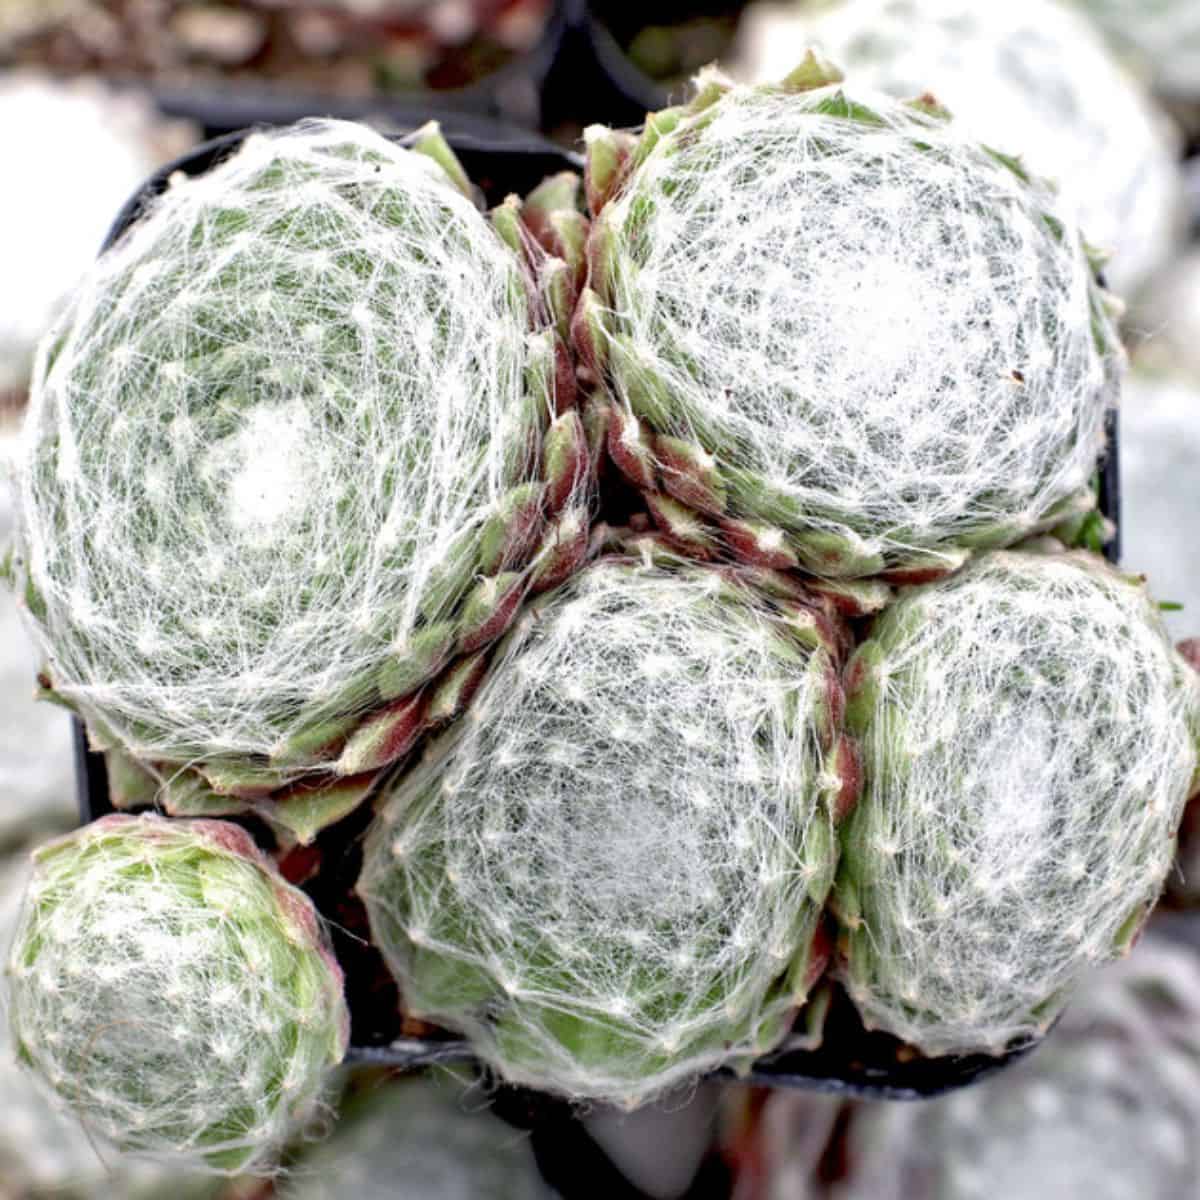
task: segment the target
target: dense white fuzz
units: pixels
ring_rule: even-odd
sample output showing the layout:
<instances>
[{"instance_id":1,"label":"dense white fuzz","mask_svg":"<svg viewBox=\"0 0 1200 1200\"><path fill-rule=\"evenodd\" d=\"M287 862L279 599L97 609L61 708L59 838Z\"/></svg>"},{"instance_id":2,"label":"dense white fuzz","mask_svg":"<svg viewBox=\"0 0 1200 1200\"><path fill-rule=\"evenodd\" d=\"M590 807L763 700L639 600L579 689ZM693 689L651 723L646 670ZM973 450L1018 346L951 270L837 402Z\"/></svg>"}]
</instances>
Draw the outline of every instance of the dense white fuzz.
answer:
<instances>
[{"instance_id":1,"label":"dense white fuzz","mask_svg":"<svg viewBox=\"0 0 1200 1200\"><path fill-rule=\"evenodd\" d=\"M1200 1175L1200 1147L1195 1136L1200 1120L1200 974L1192 951L1148 939L1126 960L1101 973L1083 990L1046 1044L1027 1060L976 1086L921 1104L862 1106L851 1119L846 1150L849 1179L837 1192L839 1200L1097 1200L1193 1200Z\"/></svg>"},{"instance_id":2,"label":"dense white fuzz","mask_svg":"<svg viewBox=\"0 0 1200 1200\"><path fill-rule=\"evenodd\" d=\"M348 1020L337 969L308 899L278 876L243 831L232 825L117 816L105 819L40 849L8 959L9 1018L17 1054L80 1120L85 1130L132 1154L216 1172L268 1171L291 1125L311 1109L347 1044Z\"/></svg>"},{"instance_id":3,"label":"dense white fuzz","mask_svg":"<svg viewBox=\"0 0 1200 1200\"><path fill-rule=\"evenodd\" d=\"M608 301L606 353L616 394L651 428L709 451L725 509L787 530L803 563L820 572L854 575L933 558L956 564L959 546L1013 542L1083 489L1100 453L1104 412L1114 399L1120 351L1076 229L1049 191L933 113L857 88L734 87L708 106L676 112L600 218L595 233L602 288ZM674 468L665 462L662 473L669 489ZM701 79L702 98L719 84Z\"/></svg>"},{"instance_id":4,"label":"dense white fuzz","mask_svg":"<svg viewBox=\"0 0 1200 1200\"><path fill-rule=\"evenodd\" d=\"M668 568L607 559L537 604L514 630L473 706L473 719L449 735L388 799L368 840L360 892L366 899L375 940L400 981L406 1009L467 1033L480 1056L512 1080L565 1094L635 1104L720 1062L745 1062L777 1041L806 988L809 950L836 860L829 792L837 789L829 755L832 662L825 650L808 650L776 608L734 578L696 567Z\"/></svg>"},{"instance_id":5,"label":"dense white fuzz","mask_svg":"<svg viewBox=\"0 0 1200 1200\"><path fill-rule=\"evenodd\" d=\"M529 1137L486 1112L481 1094L473 1094L453 1076L443 1080L423 1079L375 1081L345 1102L331 1137L291 1166L289 1180L278 1189L283 1200L385 1200L549 1200L549 1191L539 1175Z\"/></svg>"},{"instance_id":6,"label":"dense white fuzz","mask_svg":"<svg viewBox=\"0 0 1200 1200\"><path fill-rule=\"evenodd\" d=\"M484 530L516 486L537 481L539 437L553 414L544 387L525 388L529 302L521 268L487 223L429 157L394 146L362 125L312 121L274 135L252 135L235 155L203 177L174 185L94 268L42 350L27 427L21 474L20 568L35 632L57 690L87 715L118 733L140 757L174 760L271 753L313 721L366 711L382 702L375 683L382 665L403 666L406 645L423 634L446 645L415 668L416 683L454 647L462 605L480 570Z\"/></svg>"},{"instance_id":7,"label":"dense white fuzz","mask_svg":"<svg viewBox=\"0 0 1200 1200\"><path fill-rule=\"evenodd\" d=\"M0 1172L5 1196L33 1200L89 1200L100 1195L119 1196L123 1200L159 1200L168 1194L176 1200L198 1200L215 1196L220 1183L209 1176L172 1171L158 1164L101 1154L78 1123L66 1116L17 1062L8 1022L0 1019L0 1102L3 1106L3 1119L0 1123ZM0 859L0 946L7 950L13 939L30 868L22 855Z\"/></svg>"},{"instance_id":8,"label":"dense white fuzz","mask_svg":"<svg viewBox=\"0 0 1200 1200\"><path fill-rule=\"evenodd\" d=\"M844 926L843 979L869 1025L885 1029L931 1053L1003 1049L1010 1040L1043 1033L1086 968L1121 954L1164 883L1197 760L1194 723L1200 710L1200 681L1171 646L1145 589L1088 555L996 552L941 582L911 591L883 614L847 669L849 722L862 738L863 796L845 831L836 905Z\"/></svg>"},{"instance_id":9,"label":"dense white fuzz","mask_svg":"<svg viewBox=\"0 0 1200 1200\"><path fill-rule=\"evenodd\" d=\"M1117 47L1127 53L1134 64L1142 68L1162 91L1170 95L1194 99L1200 96L1200 9L1190 0L1073 0L1110 36Z\"/></svg>"},{"instance_id":10,"label":"dense white fuzz","mask_svg":"<svg viewBox=\"0 0 1200 1200\"><path fill-rule=\"evenodd\" d=\"M735 70L750 82L770 81L789 70L802 47L814 41L859 84L876 87L903 98L931 91L977 139L1020 158L1027 167L1058 182L1063 202L1092 244L1113 256L1105 269L1111 284L1122 294L1135 290L1167 259L1184 233L1177 139L1164 116L1155 110L1137 82L1121 67L1088 20L1054 0L1010 0L1002 4L980 4L970 0L845 0L816 16L795 3L757 5L741 27L742 55Z\"/></svg>"},{"instance_id":11,"label":"dense white fuzz","mask_svg":"<svg viewBox=\"0 0 1200 1200\"><path fill-rule=\"evenodd\" d=\"M0 254L5 282L0 292L0 393L26 388L38 340L52 322L70 289L89 267L117 210L155 165L187 148L186 130L163 125L143 100L113 93L93 82L52 80L29 73L5 73L0 80L0 149L7 181L0 204ZM5 5L0 27L10 22L9 5ZM39 15L46 0L38 0Z\"/></svg>"}]
</instances>

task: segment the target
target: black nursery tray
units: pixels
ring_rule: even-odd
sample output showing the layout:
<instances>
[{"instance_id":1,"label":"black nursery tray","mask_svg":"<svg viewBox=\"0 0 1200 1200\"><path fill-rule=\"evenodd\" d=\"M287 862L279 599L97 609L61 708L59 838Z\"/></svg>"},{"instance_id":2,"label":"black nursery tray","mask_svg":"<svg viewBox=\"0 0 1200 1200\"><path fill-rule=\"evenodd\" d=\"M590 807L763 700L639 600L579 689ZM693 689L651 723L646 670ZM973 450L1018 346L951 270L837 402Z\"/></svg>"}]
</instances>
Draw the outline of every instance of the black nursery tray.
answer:
<instances>
[{"instance_id":1,"label":"black nursery tray","mask_svg":"<svg viewBox=\"0 0 1200 1200\"><path fill-rule=\"evenodd\" d=\"M819 1049L782 1049L759 1060L746 1079L758 1085L819 1090L866 1098L919 1098L957 1089L998 1071L1033 1048L1025 1044L1002 1056L983 1055L926 1057L887 1034L865 1031L845 993L835 989ZM361 859L361 838L368 814L356 814L321 839L322 870L307 887L319 909L332 923L335 949L345 970L352 1015L351 1062L409 1069L441 1063L472 1061L469 1043L451 1036L405 1037L399 1024L399 997L375 950L366 941L365 917L351 893ZM476 115L426 110L414 115L414 127L434 116L489 204L499 203L509 192L527 193L548 174L580 167L578 158L538 136ZM247 133L243 131L210 141L158 170L120 212L104 243L106 249L139 217L148 200L164 190L172 173L201 174L234 150ZM76 776L80 817L84 824L112 811L104 756L89 750L82 723L75 721ZM1109 447L1101 475L1099 497L1101 511L1116 525L1119 517L1118 430L1114 412L1107 429ZM556 1111L557 1101L533 1097L528 1101L536 1109ZM1115 537L1106 548L1107 557L1116 562L1120 547Z\"/></svg>"}]
</instances>

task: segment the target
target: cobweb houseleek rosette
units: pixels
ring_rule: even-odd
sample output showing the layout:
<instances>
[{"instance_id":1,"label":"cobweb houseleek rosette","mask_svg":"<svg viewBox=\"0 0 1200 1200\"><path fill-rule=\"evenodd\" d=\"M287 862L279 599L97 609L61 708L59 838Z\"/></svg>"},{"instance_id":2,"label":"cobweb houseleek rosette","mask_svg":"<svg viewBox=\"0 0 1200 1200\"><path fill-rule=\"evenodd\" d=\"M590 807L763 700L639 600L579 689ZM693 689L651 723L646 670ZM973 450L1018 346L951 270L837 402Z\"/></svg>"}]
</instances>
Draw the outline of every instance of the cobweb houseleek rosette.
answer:
<instances>
[{"instance_id":1,"label":"cobweb houseleek rosette","mask_svg":"<svg viewBox=\"0 0 1200 1200\"><path fill-rule=\"evenodd\" d=\"M614 393L607 447L618 466L644 493L657 522L682 545L700 554L731 553L750 563L844 577L892 573L902 581L955 568L975 549L1015 542L1090 503L1085 489L1102 448L1104 414L1114 401L1122 351L1089 254L1050 191L1012 159L967 139L929 97L909 104L835 83L840 74L811 55L779 86L735 87L713 74L701 75L692 102L651 116L638 138L593 126L588 132L591 287L582 297L573 324L581 355Z\"/></svg>"},{"instance_id":2,"label":"cobweb houseleek rosette","mask_svg":"<svg viewBox=\"0 0 1200 1200\"><path fill-rule=\"evenodd\" d=\"M1126 951L1164 884L1185 802L1195 785L1200 681L1170 643L1144 586L1086 553L993 552L947 579L911 591L879 617L846 669L847 728L861 739L863 798L843 831L843 853L833 904L841 925L839 974L869 1027L884 1029L930 1054L994 1051L1044 1034L1087 969Z\"/></svg>"},{"instance_id":3,"label":"cobweb houseleek rosette","mask_svg":"<svg viewBox=\"0 0 1200 1200\"><path fill-rule=\"evenodd\" d=\"M463 171L434 127L402 149L362 126L324 120L247 138L237 153L203 176L172 186L97 264L41 352L21 464L17 575L53 692L87 718L96 745L121 747L166 785L199 780L220 796L257 800L297 781L359 780L406 752L423 728L457 711L482 669L480 653L508 625L524 597L573 570L586 545L583 429L572 407L571 372L532 274L467 198Z\"/></svg>"},{"instance_id":4,"label":"cobweb houseleek rosette","mask_svg":"<svg viewBox=\"0 0 1200 1200\"><path fill-rule=\"evenodd\" d=\"M90 1134L99 1134L125 1152L222 1173L270 1172L285 1136L318 1103L328 1073L344 1056L350 1027L340 973L310 901L277 873L244 831L230 823L113 815L36 850L33 875L8 959L9 1018L17 1054L79 1119Z\"/></svg>"},{"instance_id":5,"label":"cobweb houseleek rosette","mask_svg":"<svg viewBox=\"0 0 1200 1200\"><path fill-rule=\"evenodd\" d=\"M8 1200L89 1200L104 1193L126 1200L155 1200L169 1194L176 1200L216 1200L228 1185L224 1179L133 1158L102 1155L89 1135L17 1061L7 1019L0 1019L0 1099L3 1103L4 1119L0 1126L0 1174ZM12 942L31 870L26 851L0 855L0 945L7 951Z\"/></svg>"},{"instance_id":6,"label":"cobweb houseleek rosette","mask_svg":"<svg viewBox=\"0 0 1200 1200\"><path fill-rule=\"evenodd\" d=\"M477 1054L505 1079L576 1098L635 1106L719 1064L743 1066L779 1041L825 962L819 919L836 864L835 820L852 800L857 776L852 749L838 732L841 695L836 666L843 635L826 605L770 597L749 587L736 572L614 558L603 559L534 605L508 637L470 712L384 800L368 838L358 890L366 902L374 940L399 981L405 1010L467 1034Z\"/></svg>"},{"instance_id":7,"label":"cobweb houseleek rosette","mask_svg":"<svg viewBox=\"0 0 1200 1200\"><path fill-rule=\"evenodd\" d=\"M1085 17L1058 0L1018 0L1002 5L980 5L968 0L842 0L817 11L792 2L756 4L740 28L740 52L730 70L745 82L770 81L792 65L797 47L815 42L857 82L903 99L930 90L970 135L996 148L1018 153L1027 169L1056 180L1062 204L1094 244L1110 255L1104 275L1119 294L1129 295L1163 266L1182 242L1186 231L1179 140L1175 130Z\"/></svg>"}]
</instances>

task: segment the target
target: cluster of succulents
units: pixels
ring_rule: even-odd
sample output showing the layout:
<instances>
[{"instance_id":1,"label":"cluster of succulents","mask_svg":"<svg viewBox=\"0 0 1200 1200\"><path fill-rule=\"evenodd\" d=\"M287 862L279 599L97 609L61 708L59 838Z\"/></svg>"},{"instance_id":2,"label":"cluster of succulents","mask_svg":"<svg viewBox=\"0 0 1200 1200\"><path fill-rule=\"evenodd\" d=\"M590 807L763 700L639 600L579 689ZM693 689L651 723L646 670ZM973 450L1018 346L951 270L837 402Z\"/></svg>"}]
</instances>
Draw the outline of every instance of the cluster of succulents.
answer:
<instances>
[{"instance_id":1,"label":"cluster of succulents","mask_svg":"<svg viewBox=\"0 0 1200 1200\"><path fill-rule=\"evenodd\" d=\"M815 11L796 4L755 6L745 17L732 73L752 81L773 79L790 64L798 46L815 42L858 82L903 97L929 90L981 141L1015 155L1032 171L1052 176L1088 239L1111 255L1105 274L1120 295L1130 295L1162 266L1181 241L1184 212L1176 133L1084 16L1053 0L1019 0L1001 5L980 5L968 0L843 0Z\"/></svg>"},{"instance_id":2,"label":"cluster of succulents","mask_svg":"<svg viewBox=\"0 0 1200 1200\"><path fill-rule=\"evenodd\" d=\"M1200 745L1200 680L1171 645L1142 587L1101 564L1093 479L1124 362L1110 300L1069 209L1015 159L973 141L928 96L909 103L848 86L813 53L780 85L738 86L707 72L689 103L650 116L641 135L591 127L585 178L564 174L482 216L456 157L432 127L402 146L340 121L251 136L222 163L150 200L100 261L42 347L23 446L14 581L44 663L42 689L85 719L119 806L169 814L102 823L44 850L8 966L16 1043L88 1125L123 1147L227 1170L264 1169L346 1045L337 973L310 905L253 848L240 820L306 881L366 832L358 891L407 1017L462 1034L498 1076L576 1100L637 1106L718 1067L743 1070L798 1029L817 1037L828 975L843 981L865 1020L931 1054L1005 1050L1042 1032L1087 968L1123 952L1163 883Z\"/></svg>"}]
</instances>

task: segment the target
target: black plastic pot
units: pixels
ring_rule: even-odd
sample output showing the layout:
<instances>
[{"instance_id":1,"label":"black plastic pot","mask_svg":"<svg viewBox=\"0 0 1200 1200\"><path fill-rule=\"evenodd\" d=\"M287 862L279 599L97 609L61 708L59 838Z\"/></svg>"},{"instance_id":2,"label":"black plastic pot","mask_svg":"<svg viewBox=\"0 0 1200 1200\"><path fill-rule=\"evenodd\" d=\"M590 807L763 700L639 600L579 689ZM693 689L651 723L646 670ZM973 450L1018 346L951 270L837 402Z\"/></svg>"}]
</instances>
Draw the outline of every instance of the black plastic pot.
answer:
<instances>
[{"instance_id":1,"label":"black plastic pot","mask_svg":"<svg viewBox=\"0 0 1200 1200\"><path fill-rule=\"evenodd\" d=\"M1003 1056L978 1055L930 1058L918 1055L890 1035L866 1031L845 994L836 989L822 1046L815 1050L784 1050L765 1057L752 1070L747 1081L763 1085L814 1089L870 1098L910 1098L930 1096L969 1084L1002 1068L1032 1047L1022 1046ZM469 1043L456 1038L402 1038L398 1024L399 996L384 975L377 953L355 930L365 931L365 920L349 899L361 862L361 837L370 813L356 814L336 828L322 845L323 868L309 889L319 909L333 920L335 948L346 972L353 1024L349 1061L408 1069L473 1059ZM548 174L579 167L579 159L536 135L475 116L425 110L413 124L438 116L448 139L490 204L498 203L509 192L528 192ZM164 190L172 173L201 174L231 152L245 135L245 131L213 140L161 168L123 208L105 240L107 249L143 211L146 201ZM77 797L83 823L112 811L104 758L88 749L82 725L75 722ZM1101 477L1100 507L1119 526L1119 473L1116 413L1107 427L1109 447ZM1108 558L1117 560L1119 540L1108 546ZM555 1102L542 1098L537 1105L554 1110Z\"/></svg>"}]
</instances>

